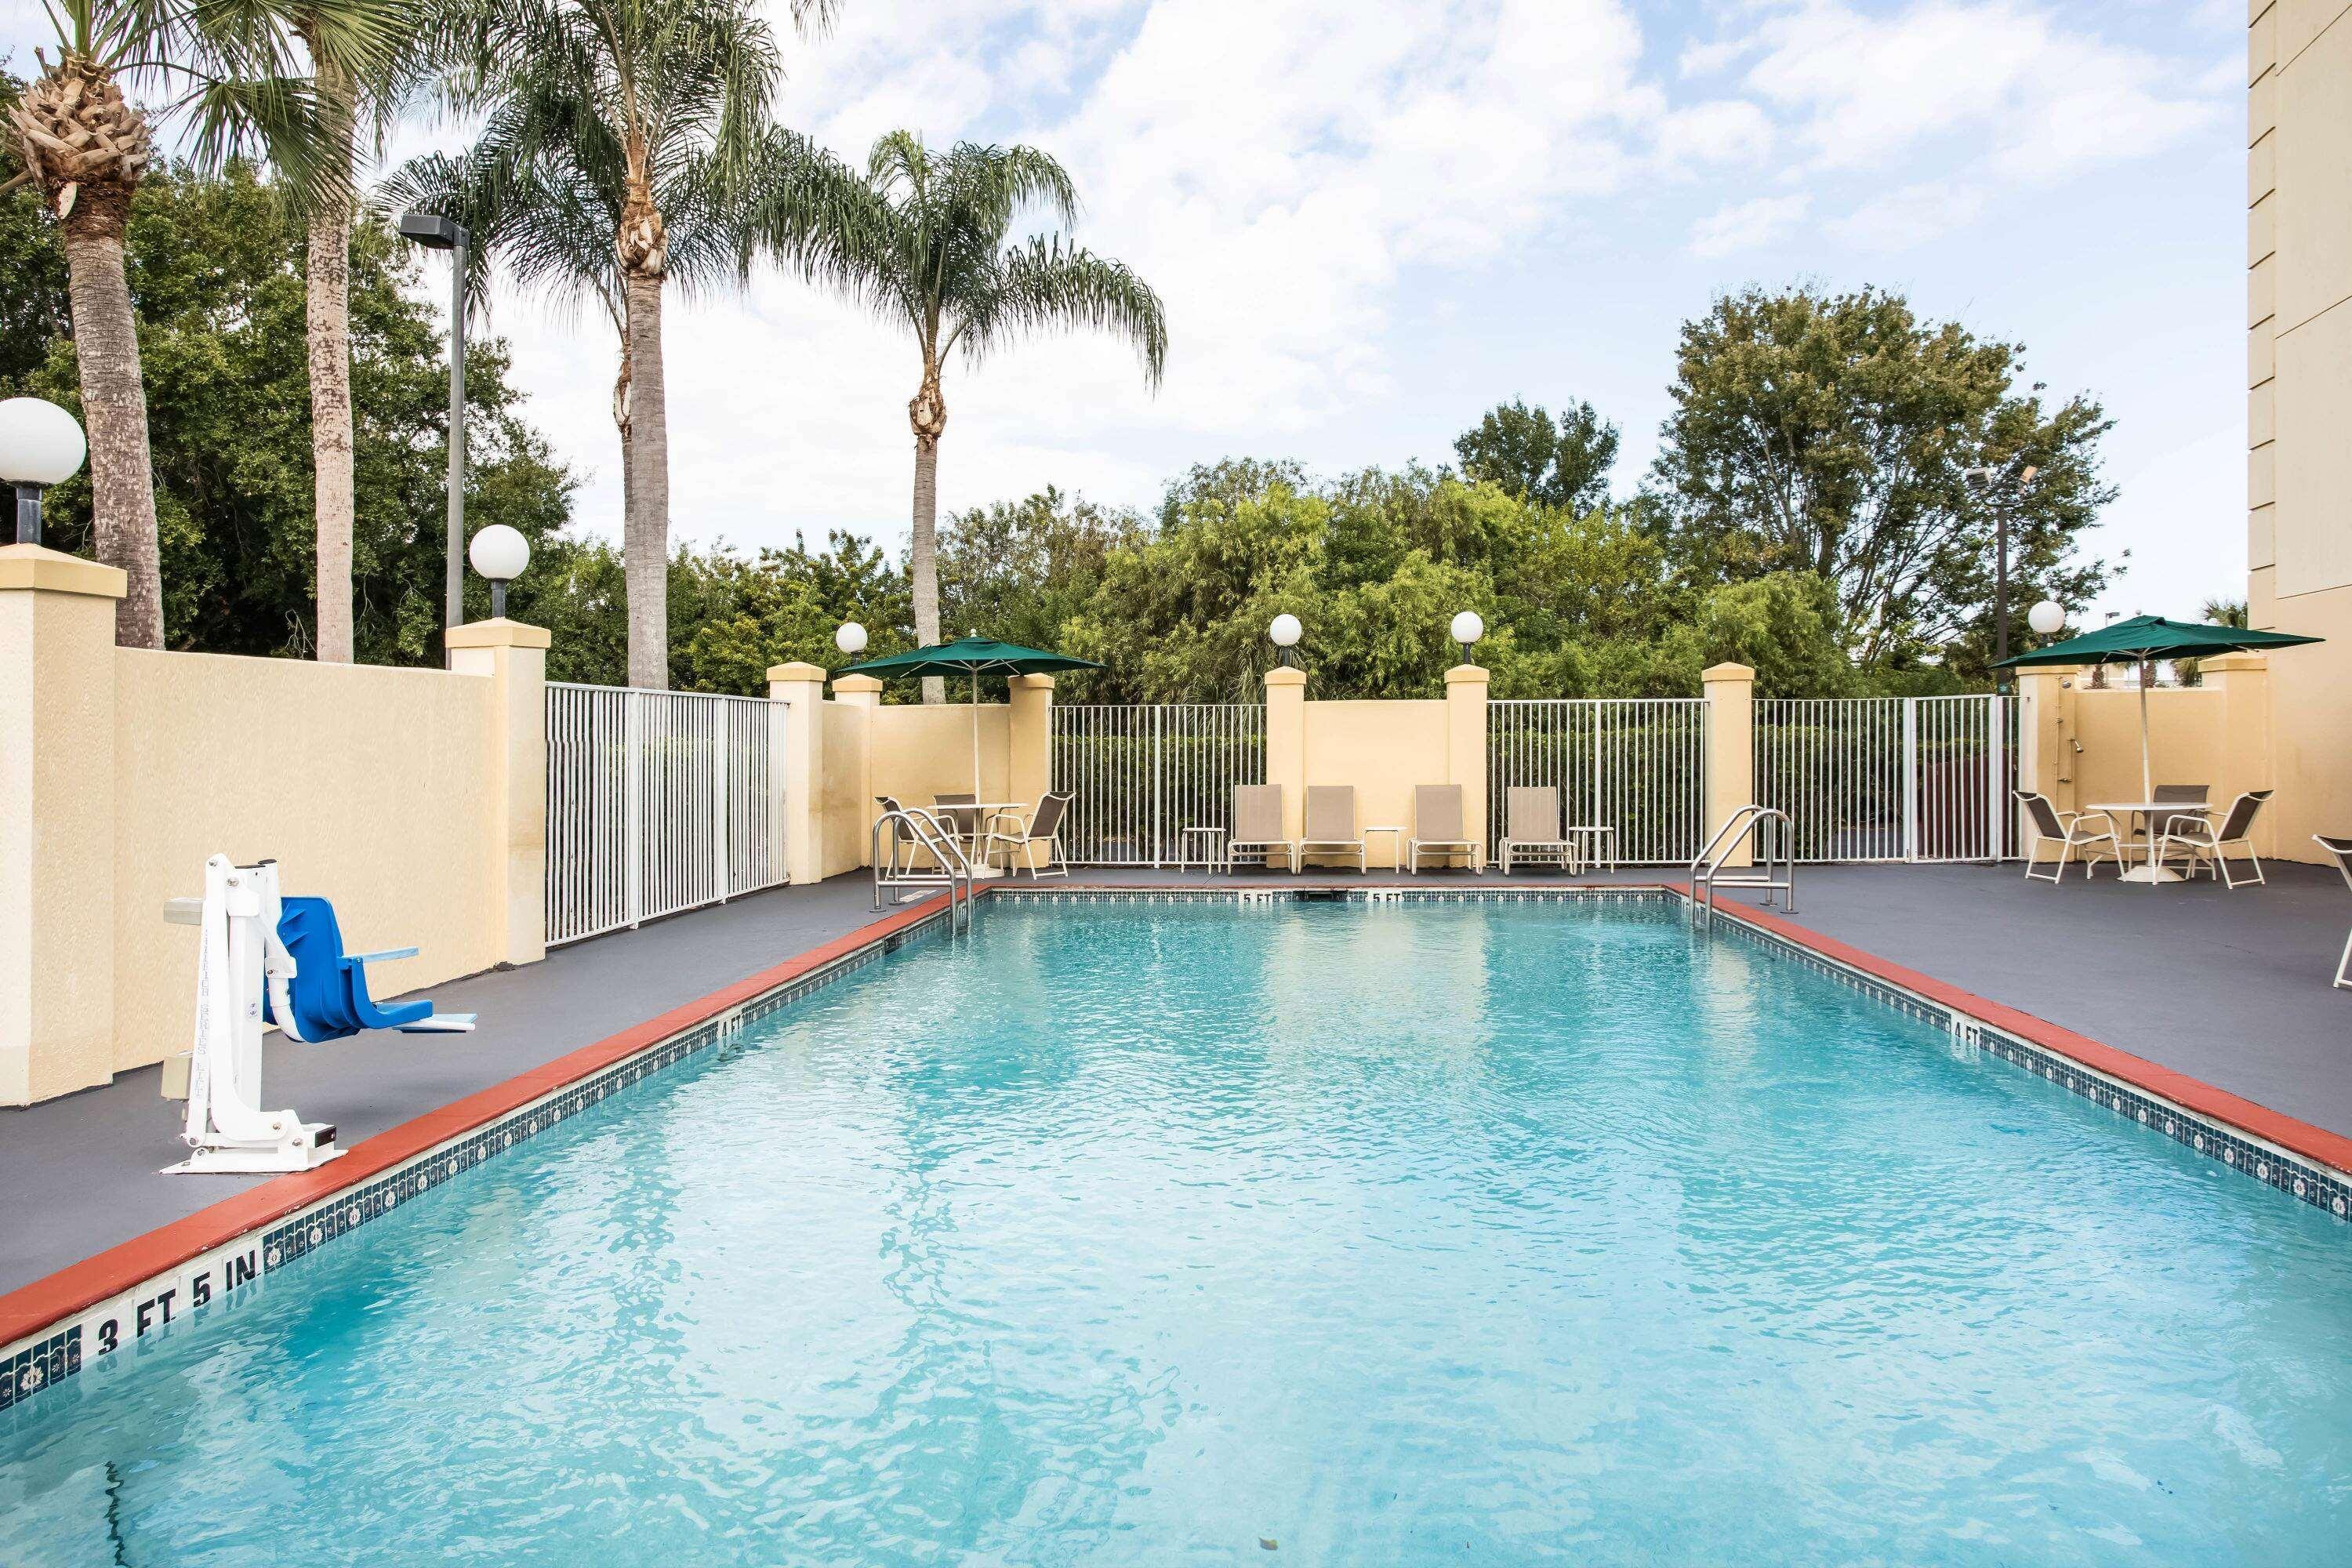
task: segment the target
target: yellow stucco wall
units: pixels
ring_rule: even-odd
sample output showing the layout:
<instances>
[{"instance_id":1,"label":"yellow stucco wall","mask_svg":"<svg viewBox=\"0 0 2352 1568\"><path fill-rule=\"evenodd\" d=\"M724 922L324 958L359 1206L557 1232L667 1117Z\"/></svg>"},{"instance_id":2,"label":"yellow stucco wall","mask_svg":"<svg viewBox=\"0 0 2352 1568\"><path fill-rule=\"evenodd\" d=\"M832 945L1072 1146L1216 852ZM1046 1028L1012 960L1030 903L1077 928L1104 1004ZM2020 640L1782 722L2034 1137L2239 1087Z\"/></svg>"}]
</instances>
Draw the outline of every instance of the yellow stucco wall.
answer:
<instances>
[{"instance_id":1,"label":"yellow stucco wall","mask_svg":"<svg viewBox=\"0 0 2352 1568\"><path fill-rule=\"evenodd\" d=\"M1354 784L1359 828L1394 825L1409 837L1413 830L1412 793L1416 784L1448 783L1448 706L1444 700L1396 700L1392 701L1310 701L1304 705L1304 785ZM1367 863L1375 867L1394 866L1387 834L1371 842ZM1327 856L1309 864L1332 864Z\"/></svg>"},{"instance_id":2,"label":"yellow stucco wall","mask_svg":"<svg viewBox=\"0 0 2352 1568\"><path fill-rule=\"evenodd\" d=\"M2143 798L2138 697L2137 691L2082 689L2078 685L2074 700L2074 737L2084 748L2070 759L2074 802L2084 808L2101 801L2129 801ZM2206 784L2210 798L2219 804L2227 783L2220 774L2223 733L2223 694L2213 689L2165 689L2150 692L2148 704L2149 753L2154 784Z\"/></svg>"},{"instance_id":3,"label":"yellow stucco wall","mask_svg":"<svg viewBox=\"0 0 2352 1568\"><path fill-rule=\"evenodd\" d=\"M200 894L205 858L222 852L243 863L275 857L286 891L331 897L352 952L416 945L418 958L380 967L377 983L386 995L487 968L501 959L504 901L492 876L503 858L491 797L496 787L492 680L483 677L420 669L115 649L115 1072L148 1064L188 1047L193 1028L196 931L162 921L165 899Z\"/></svg>"},{"instance_id":4,"label":"yellow stucco wall","mask_svg":"<svg viewBox=\"0 0 2352 1568\"><path fill-rule=\"evenodd\" d=\"M866 787L868 721L865 708L828 701L819 709L823 721L820 837L824 877L859 868L869 852L868 833L875 809Z\"/></svg>"},{"instance_id":5,"label":"yellow stucco wall","mask_svg":"<svg viewBox=\"0 0 2352 1568\"><path fill-rule=\"evenodd\" d=\"M909 805L929 805L937 793L973 793L973 712L969 703L951 702L940 705L886 704L874 710L872 790L877 795L889 795ZM1002 702L978 704L980 794L987 800L1009 799L1009 709Z\"/></svg>"},{"instance_id":6,"label":"yellow stucco wall","mask_svg":"<svg viewBox=\"0 0 2352 1568\"><path fill-rule=\"evenodd\" d=\"M2352 17L2336 0L2254 0L2250 7L2248 128L2248 602L2253 626L2326 637L2325 646L2279 651L2271 660L2269 686L2275 851L2295 858L2317 858L2311 832L2352 833Z\"/></svg>"}]
</instances>

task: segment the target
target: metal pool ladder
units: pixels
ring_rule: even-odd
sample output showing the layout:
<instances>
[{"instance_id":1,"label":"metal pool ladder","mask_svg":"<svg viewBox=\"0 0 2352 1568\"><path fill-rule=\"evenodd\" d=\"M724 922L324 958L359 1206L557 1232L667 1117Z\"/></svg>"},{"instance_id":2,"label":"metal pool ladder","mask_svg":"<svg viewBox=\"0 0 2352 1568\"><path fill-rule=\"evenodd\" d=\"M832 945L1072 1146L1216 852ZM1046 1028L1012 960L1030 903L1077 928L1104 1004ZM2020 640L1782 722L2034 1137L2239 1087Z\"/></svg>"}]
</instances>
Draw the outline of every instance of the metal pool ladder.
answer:
<instances>
[{"instance_id":1,"label":"metal pool ladder","mask_svg":"<svg viewBox=\"0 0 2352 1568\"><path fill-rule=\"evenodd\" d=\"M873 869L873 910L878 911L906 900L898 889L945 887L948 892L950 932L955 928L959 888L961 891L963 929L971 931L975 902L975 871L961 848L929 813L899 807L885 810L874 822L870 837L870 860ZM915 864L915 848L928 852L933 863L929 868ZM890 830L887 851L884 847L885 828ZM886 888L893 891L887 902L883 895Z\"/></svg>"},{"instance_id":2,"label":"metal pool ladder","mask_svg":"<svg viewBox=\"0 0 2352 1568\"><path fill-rule=\"evenodd\" d=\"M1763 889L1763 907L1770 907L1773 891L1782 894L1781 912L1794 913L1793 822L1785 811L1750 803L1735 810L1692 861L1690 892L1692 921L1711 928L1717 887ZM1722 863L1749 833L1754 831L1762 858L1751 873L1723 874ZM1776 828L1771 833L1757 831L1769 823Z\"/></svg>"}]
</instances>

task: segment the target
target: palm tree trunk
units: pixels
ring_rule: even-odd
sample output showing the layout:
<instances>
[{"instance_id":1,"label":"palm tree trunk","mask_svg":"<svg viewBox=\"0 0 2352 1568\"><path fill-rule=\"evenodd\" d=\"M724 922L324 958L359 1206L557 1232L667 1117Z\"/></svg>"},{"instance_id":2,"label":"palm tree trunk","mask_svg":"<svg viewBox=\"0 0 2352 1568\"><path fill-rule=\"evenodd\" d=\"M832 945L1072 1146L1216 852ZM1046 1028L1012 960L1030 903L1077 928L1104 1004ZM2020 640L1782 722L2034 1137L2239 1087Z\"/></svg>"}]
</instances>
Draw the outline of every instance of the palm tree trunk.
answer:
<instances>
[{"instance_id":1,"label":"palm tree trunk","mask_svg":"<svg viewBox=\"0 0 2352 1568\"><path fill-rule=\"evenodd\" d=\"M937 570L936 519L937 515L936 471L938 441L943 430L946 414L937 365L927 353L923 382L908 406L916 447L909 571L918 646L930 646L941 641ZM926 676L921 682L923 702L936 704L945 701L944 679Z\"/></svg>"},{"instance_id":2,"label":"palm tree trunk","mask_svg":"<svg viewBox=\"0 0 2352 1568\"><path fill-rule=\"evenodd\" d=\"M350 374L348 283L351 203L341 194L328 199L309 221L307 271L308 369L312 408L316 573L316 658L322 662L352 662L354 657L352 573L354 523L353 429ZM348 161L351 139L348 124L339 128Z\"/></svg>"},{"instance_id":3,"label":"palm tree trunk","mask_svg":"<svg viewBox=\"0 0 2352 1568\"><path fill-rule=\"evenodd\" d=\"M129 194L98 190L78 201L62 224L68 274L68 291L89 449L96 552L100 561L125 571L128 586L116 612L117 646L161 649L163 637L157 524L142 362L125 267L124 237Z\"/></svg>"},{"instance_id":4,"label":"palm tree trunk","mask_svg":"<svg viewBox=\"0 0 2352 1568\"><path fill-rule=\"evenodd\" d=\"M667 597L668 500L666 414L661 330L661 277L633 274L626 278L629 392L624 542L628 617L628 678L630 686L656 689L667 688Z\"/></svg>"}]
</instances>

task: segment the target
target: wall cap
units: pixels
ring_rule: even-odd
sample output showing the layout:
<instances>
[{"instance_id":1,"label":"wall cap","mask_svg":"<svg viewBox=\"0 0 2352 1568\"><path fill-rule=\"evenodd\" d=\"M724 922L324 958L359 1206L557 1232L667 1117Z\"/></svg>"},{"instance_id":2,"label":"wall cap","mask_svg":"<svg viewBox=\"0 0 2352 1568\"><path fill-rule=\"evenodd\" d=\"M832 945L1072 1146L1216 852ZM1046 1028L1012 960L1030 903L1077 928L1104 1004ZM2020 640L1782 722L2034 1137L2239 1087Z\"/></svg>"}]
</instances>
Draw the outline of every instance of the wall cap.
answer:
<instances>
[{"instance_id":1,"label":"wall cap","mask_svg":"<svg viewBox=\"0 0 2352 1568\"><path fill-rule=\"evenodd\" d=\"M1489 672L1484 668L1465 663L1449 668L1445 673L1445 682L1449 688L1457 684L1485 686L1489 682Z\"/></svg>"},{"instance_id":2,"label":"wall cap","mask_svg":"<svg viewBox=\"0 0 2352 1568\"><path fill-rule=\"evenodd\" d=\"M546 649L551 646L551 638L549 629L503 618L495 618L461 625L446 630L444 637L445 649L504 647Z\"/></svg>"},{"instance_id":3,"label":"wall cap","mask_svg":"<svg viewBox=\"0 0 2352 1568\"><path fill-rule=\"evenodd\" d=\"M2207 658L2200 661L2200 672L2248 672L2262 671L2267 668L2267 655L2250 650L2228 653Z\"/></svg>"},{"instance_id":4,"label":"wall cap","mask_svg":"<svg viewBox=\"0 0 2352 1568\"><path fill-rule=\"evenodd\" d=\"M1307 683L1306 672L1298 668L1279 666L1269 669L1265 673L1264 681L1267 688L1303 688Z\"/></svg>"},{"instance_id":5,"label":"wall cap","mask_svg":"<svg viewBox=\"0 0 2352 1568\"><path fill-rule=\"evenodd\" d=\"M1702 671L1702 679L1704 683L1753 682L1756 671L1750 667L1727 660Z\"/></svg>"},{"instance_id":6,"label":"wall cap","mask_svg":"<svg viewBox=\"0 0 2352 1568\"><path fill-rule=\"evenodd\" d=\"M80 557L36 545L20 543L0 547L0 590L40 591L121 600L128 591L125 572Z\"/></svg>"},{"instance_id":7,"label":"wall cap","mask_svg":"<svg viewBox=\"0 0 2352 1568\"><path fill-rule=\"evenodd\" d=\"M1053 676L1042 672L1009 677L1009 684L1024 689L1052 691L1055 688L1055 683Z\"/></svg>"},{"instance_id":8,"label":"wall cap","mask_svg":"<svg viewBox=\"0 0 2352 1568\"><path fill-rule=\"evenodd\" d=\"M822 667L803 661L793 661L770 667L766 672L766 679L771 685L790 682L807 682L823 683L830 673Z\"/></svg>"},{"instance_id":9,"label":"wall cap","mask_svg":"<svg viewBox=\"0 0 2352 1568\"><path fill-rule=\"evenodd\" d=\"M885 685L881 679L868 675L856 674L835 676L831 683L836 695L843 693L868 694L880 692Z\"/></svg>"}]
</instances>

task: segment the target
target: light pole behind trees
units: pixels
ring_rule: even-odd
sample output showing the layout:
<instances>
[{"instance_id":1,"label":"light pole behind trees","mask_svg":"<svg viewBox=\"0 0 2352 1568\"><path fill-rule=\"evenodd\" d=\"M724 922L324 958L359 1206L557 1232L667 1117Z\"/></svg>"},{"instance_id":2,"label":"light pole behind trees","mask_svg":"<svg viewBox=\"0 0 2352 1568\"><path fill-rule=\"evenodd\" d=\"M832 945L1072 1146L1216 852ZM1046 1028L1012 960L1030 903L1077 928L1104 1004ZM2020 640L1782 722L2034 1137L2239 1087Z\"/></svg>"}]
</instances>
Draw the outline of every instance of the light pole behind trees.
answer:
<instances>
[{"instance_id":1,"label":"light pole behind trees","mask_svg":"<svg viewBox=\"0 0 2352 1568\"><path fill-rule=\"evenodd\" d=\"M464 498L466 473L464 372L466 329L466 282L469 236L465 226L441 215L414 211L403 215L397 226L404 237L428 248L451 251L453 263L446 575L445 630L463 623L463 574L465 563Z\"/></svg>"}]
</instances>

